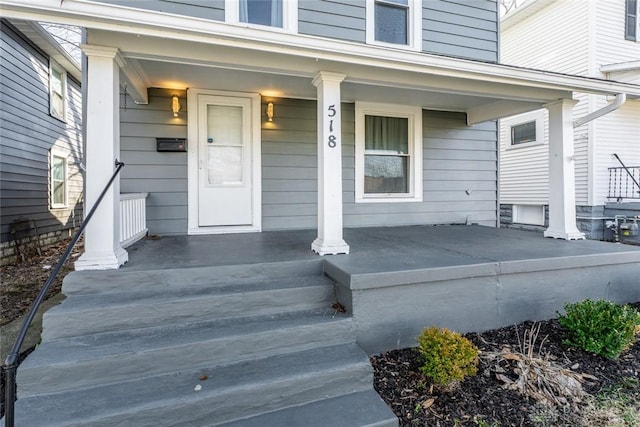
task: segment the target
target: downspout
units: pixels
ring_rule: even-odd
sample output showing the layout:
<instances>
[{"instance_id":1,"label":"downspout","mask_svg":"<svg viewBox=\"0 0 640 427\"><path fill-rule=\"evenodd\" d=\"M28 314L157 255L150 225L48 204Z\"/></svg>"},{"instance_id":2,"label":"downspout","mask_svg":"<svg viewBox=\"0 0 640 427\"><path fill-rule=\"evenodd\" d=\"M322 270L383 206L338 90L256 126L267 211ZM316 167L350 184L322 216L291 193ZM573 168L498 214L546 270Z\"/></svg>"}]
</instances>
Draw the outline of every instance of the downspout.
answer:
<instances>
[{"instance_id":1,"label":"downspout","mask_svg":"<svg viewBox=\"0 0 640 427\"><path fill-rule=\"evenodd\" d=\"M622 106L626 101L626 94L622 93L616 95L615 99L612 103L581 118L574 121L573 126L574 128L578 127L591 121L607 114L616 110Z\"/></svg>"}]
</instances>

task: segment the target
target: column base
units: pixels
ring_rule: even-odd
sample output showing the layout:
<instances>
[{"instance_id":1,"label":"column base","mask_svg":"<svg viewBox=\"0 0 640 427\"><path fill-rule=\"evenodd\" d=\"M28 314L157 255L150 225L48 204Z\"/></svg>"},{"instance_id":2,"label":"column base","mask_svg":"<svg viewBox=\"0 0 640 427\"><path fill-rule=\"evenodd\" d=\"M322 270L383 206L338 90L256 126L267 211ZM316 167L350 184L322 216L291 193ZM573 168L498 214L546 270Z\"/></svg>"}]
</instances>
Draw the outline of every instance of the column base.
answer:
<instances>
[{"instance_id":1,"label":"column base","mask_svg":"<svg viewBox=\"0 0 640 427\"><path fill-rule=\"evenodd\" d=\"M321 256L326 255L349 254L349 246L343 239L327 242L320 238L314 240L310 248L316 253Z\"/></svg>"},{"instance_id":2,"label":"column base","mask_svg":"<svg viewBox=\"0 0 640 427\"><path fill-rule=\"evenodd\" d=\"M544 237L547 237L568 240L582 240L586 238L584 233L580 232L576 230L572 232L568 232L564 230L554 230L548 229L544 231Z\"/></svg>"},{"instance_id":3,"label":"column base","mask_svg":"<svg viewBox=\"0 0 640 427\"><path fill-rule=\"evenodd\" d=\"M128 255L127 251L119 247L115 252L111 253L99 252L89 253L91 252L86 252L75 262L74 266L76 271L87 270L98 270L117 269L128 261Z\"/></svg>"}]
</instances>

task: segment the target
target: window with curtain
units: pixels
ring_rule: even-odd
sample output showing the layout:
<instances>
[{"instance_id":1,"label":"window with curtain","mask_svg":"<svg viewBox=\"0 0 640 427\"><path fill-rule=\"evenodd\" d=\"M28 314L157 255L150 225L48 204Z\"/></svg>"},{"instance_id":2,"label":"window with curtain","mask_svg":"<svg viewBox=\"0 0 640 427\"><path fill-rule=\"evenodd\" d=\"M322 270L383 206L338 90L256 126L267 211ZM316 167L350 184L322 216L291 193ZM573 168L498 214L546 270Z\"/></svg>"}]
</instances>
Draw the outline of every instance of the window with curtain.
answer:
<instances>
[{"instance_id":1,"label":"window with curtain","mask_svg":"<svg viewBox=\"0 0 640 427\"><path fill-rule=\"evenodd\" d=\"M422 200L422 111L420 107L362 102L356 102L355 156L355 203L409 202Z\"/></svg>"},{"instance_id":2,"label":"window with curtain","mask_svg":"<svg viewBox=\"0 0 640 427\"><path fill-rule=\"evenodd\" d=\"M50 113L52 116L64 121L66 113L66 71L51 59L49 74L50 96Z\"/></svg>"},{"instance_id":3,"label":"window with curtain","mask_svg":"<svg viewBox=\"0 0 640 427\"><path fill-rule=\"evenodd\" d=\"M276 27L283 28L283 0L239 0L239 21L254 24Z\"/></svg>"},{"instance_id":4,"label":"window with curtain","mask_svg":"<svg viewBox=\"0 0 640 427\"><path fill-rule=\"evenodd\" d=\"M403 118L366 115L365 120L364 186L364 194L393 193L409 193L409 188L408 174L409 166L408 118Z\"/></svg>"},{"instance_id":5,"label":"window with curtain","mask_svg":"<svg viewBox=\"0 0 640 427\"><path fill-rule=\"evenodd\" d=\"M67 157L58 153L52 153L51 156L50 179L51 197L51 208L61 208L67 206Z\"/></svg>"},{"instance_id":6,"label":"window with curtain","mask_svg":"<svg viewBox=\"0 0 640 427\"><path fill-rule=\"evenodd\" d=\"M375 19L375 41L404 45L409 44L409 17L410 13L409 6L409 0L376 0L374 13Z\"/></svg>"},{"instance_id":7,"label":"window with curtain","mask_svg":"<svg viewBox=\"0 0 640 427\"><path fill-rule=\"evenodd\" d=\"M625 21L625 39L633 41L639 41L637 36L639 24L638 23L638 0L626 0Z\"/></svg>"}]
</instances>

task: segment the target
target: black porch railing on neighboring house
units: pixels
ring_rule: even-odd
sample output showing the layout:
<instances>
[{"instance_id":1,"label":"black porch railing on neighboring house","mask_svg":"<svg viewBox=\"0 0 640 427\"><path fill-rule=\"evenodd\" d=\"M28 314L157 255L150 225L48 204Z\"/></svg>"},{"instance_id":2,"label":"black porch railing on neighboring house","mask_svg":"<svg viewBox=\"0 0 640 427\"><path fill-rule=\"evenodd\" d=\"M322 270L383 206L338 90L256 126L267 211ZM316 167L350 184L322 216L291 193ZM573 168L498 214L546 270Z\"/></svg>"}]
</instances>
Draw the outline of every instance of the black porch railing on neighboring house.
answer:
<instances>
[{"instance_id":1,"label":"black porch railing on neighboring house","mask_svg":"<svg viewBox=\"0 0 640 427\"><path fill-rule=\"evenodd\" d=\"M5 413L4 415L5 427L14 427L14 406L16 398L16 373L18 366L18 361L21 347L25 339L28 330L34 318L48 291L62 267L90 220L109 188L124 165L125 164L116 160L115 164L116 168L112 176L100 194L95 203L76 232L57 264L52 270L47 280L40 291L35 301L31 306L25 319L18 333L10 352L2 366L5 376Z\"/></svg>"},{"instance_id":2,"label":"black porch railing on neighboring house","mask_svg":"<svg viewBox=\"0 0 640 427\"><path fill-rule=\"evenodd\" d=\"M620 167L614 167L608 168L609 172L609 183L608 198L620 201L623 199L640 199L640 166L626 166L622 161L618 155L614 153L613 155L621 165Z\"/></svg>"}]
</instances>

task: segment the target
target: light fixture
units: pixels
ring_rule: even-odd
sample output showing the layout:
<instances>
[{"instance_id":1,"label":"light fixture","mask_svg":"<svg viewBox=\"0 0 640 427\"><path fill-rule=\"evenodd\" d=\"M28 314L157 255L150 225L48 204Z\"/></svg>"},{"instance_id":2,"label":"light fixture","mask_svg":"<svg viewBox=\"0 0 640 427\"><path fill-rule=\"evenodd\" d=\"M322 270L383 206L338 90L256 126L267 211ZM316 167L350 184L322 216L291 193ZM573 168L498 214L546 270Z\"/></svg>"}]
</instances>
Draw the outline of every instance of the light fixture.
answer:
<instances>
[{"instance_id":1,"label":"light fixture","mask_svg":"<svg viewBox=\"0 0 640 427\"><path fill-rule=\"evenodd\" d=\"M172 99L171 110L173 114L174 117L178 117L178 114L181 108L181 105L179 101L179 97L177 95L173 95Z\"/></svg>"},{"instance_id":2,"label":"light fixture","mask_svg":"<svg viewBox=\"0 0 640 427\"><path fill-rule=\"evenodd\" d=\"M273 121L274 113L274 105L272 101L269 101L267 105L266 114L269 122L271 122Z\"/></svg>"}]
</instances>

